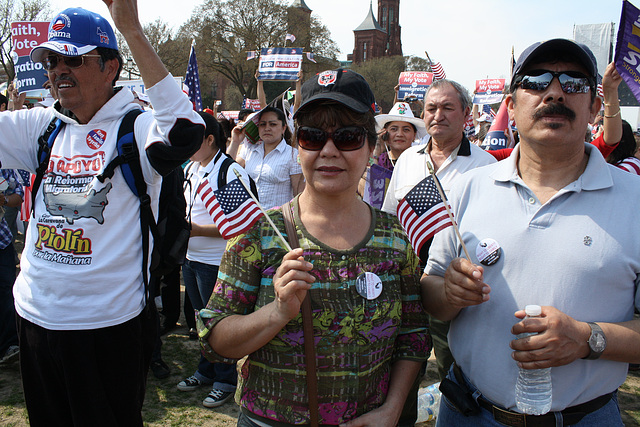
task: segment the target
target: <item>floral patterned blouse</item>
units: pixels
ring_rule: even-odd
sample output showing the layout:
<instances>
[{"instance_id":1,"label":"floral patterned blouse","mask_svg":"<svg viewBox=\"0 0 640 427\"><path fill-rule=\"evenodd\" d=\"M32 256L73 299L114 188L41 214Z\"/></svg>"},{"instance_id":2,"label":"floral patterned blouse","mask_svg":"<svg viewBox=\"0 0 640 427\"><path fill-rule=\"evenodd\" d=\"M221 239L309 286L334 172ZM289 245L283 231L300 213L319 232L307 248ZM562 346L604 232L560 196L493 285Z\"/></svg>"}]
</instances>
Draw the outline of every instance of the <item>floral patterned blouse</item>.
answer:
<instances>
[{"instance_id":1,"label":"floral patterned blouse","mask_svg":"<svg viewBox=\"0 0 640 427\"><path fill-rule=\"evenodd\" d=\"M317 278L310 289L317 361L320 424L336 425L353 419L380 406L385 400L390 381L391 363L400 359L422 362L427 358L431 348L427 319L420 296L418 259L395 216L371 208L371 227L362 242L348 250L336 250L321 243L308 233L299 217L296 198L292 203L298 235L305 259L315 265L311 273ZM252 418L272 424L309 424L309 418L304 351L302 316L292 319L267 345L248 356L242 367L236 399L244 412ZM216 285L208 305L198 318L201 341L206 356L212 360L232 362L213 351L206 341L210 331L219 320L234 314L250 314L274 300L273 277L286 251L281 241L263 217L245 234L230 240L222 260ZM364 274L381 280L381 294L374 290L370 300L357 282ZM285 231L282 212L277 209L267 212L278 228Z\"/></svg>"}]
</instances>

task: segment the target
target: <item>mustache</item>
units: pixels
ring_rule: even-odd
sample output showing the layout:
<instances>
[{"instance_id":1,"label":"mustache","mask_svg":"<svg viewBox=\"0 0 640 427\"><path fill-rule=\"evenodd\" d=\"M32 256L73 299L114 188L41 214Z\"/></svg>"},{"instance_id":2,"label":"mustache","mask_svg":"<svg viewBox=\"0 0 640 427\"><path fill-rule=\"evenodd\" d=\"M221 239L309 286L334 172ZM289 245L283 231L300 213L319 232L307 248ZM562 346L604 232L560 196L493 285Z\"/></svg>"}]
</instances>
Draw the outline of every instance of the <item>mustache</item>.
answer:
<instances>
[{"instance_id":1,"label":"mustache","mask_svg":"<svg viewBox=\"0 0 640 427\"><path fill-rule=\"evenodd\" d=\"M69 76L57 76L54 81L54 83L57 83L63 81L67 81L73 83L74 83L73 79Z\"/></svg>"},{"instance_id":2,"label":"mustache","mask_svg":"<svg viewBox=\"0 0 640 427\"><path fill-rule=\"evenodd\" d=\"M539 119L547 115L562 115L566 116L570 120L574 120L576 116L575 112L567 107L563 104L551 104L540 108L533 113L533 119Z\"/></svg>"}]
</instances>

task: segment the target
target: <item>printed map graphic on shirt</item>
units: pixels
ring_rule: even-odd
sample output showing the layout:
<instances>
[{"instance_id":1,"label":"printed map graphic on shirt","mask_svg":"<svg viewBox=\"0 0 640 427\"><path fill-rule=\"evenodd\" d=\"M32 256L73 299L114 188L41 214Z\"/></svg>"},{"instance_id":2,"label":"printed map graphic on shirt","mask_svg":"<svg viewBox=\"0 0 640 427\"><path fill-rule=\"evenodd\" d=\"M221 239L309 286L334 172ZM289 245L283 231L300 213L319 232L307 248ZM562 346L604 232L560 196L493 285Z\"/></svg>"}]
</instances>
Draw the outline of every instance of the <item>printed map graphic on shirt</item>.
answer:
<instances>
[{"instance_id":1,"label":"printed map graphic on shirt","mask_svg":"<svg viewBox=\"0 0 640 427\"><path fill-rule=\"evenodd\" d=\"M73 181L73 185L55 186L57 191L51 191L52 184L45 184L44 199L47 210L51 215L58 216L63 216L69 224L73 224L75 220L82 218L93 218L101 225L104 221L103 213L108 202L107 195L112 187L112 183L108 183L105 187L98 191L92 189L87 192L86 189L90 183L83 183L79 187L76 181L82 181L82 177L69 178ZM59 177L53 177L54 180Z\"/></svg>"}]
</instances>

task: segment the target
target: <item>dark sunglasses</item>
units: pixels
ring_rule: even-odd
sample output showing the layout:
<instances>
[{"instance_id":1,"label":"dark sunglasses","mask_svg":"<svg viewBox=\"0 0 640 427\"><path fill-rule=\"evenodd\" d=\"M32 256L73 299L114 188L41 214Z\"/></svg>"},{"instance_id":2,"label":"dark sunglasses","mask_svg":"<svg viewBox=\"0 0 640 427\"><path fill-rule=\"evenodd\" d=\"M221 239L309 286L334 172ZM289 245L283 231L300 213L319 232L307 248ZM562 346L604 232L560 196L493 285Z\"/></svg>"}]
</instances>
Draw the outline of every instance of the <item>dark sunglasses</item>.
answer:
<instances>
[{"instance_id":1,"label":"dark sunglasses","mask_svg":"<svg viewBox=\"0 0 640 427\"><path fill-rule=\"evenodd\" d=\"M55 55L51 54L44 58L41 62L42 66L46 71L50 71L56 68L61 59L68 68L73 69L79 68L84 65L84 57L100 57L100 55L91 55L89 54L77 56L67 56Z\"/></svg>"},{"instance_id":2,"label":"dark sunglasses","mask_svg":"<svg viewBox=\"0 0 640 427\"><path fill-rule=\"evenodd\" d=\"M557 77L563 91L568 94L577 93L587 93L592 87L589 77L579 72L572 71L556 72L545 70L535 70L516 78L515 84L524 89L540 91L546 90L551 83L553 79Z\"/></svg>"},{"instance_id":3,"label":"dark sunglasses","mask_svg":"<svg viewBox=\"0 0 640 427\"><path fill-rule=\"evenodd\" d=\"M330 137L335 145L340 151L352 151L360 149L364 146L366 138L366 130L361 127L346 127L338 129L332 132L327 132L321 129L304 126L298 128L297 133L297 137L298 145L305 150L314 151L318 151L322 149Z\"/></svg>"}]
</instances>

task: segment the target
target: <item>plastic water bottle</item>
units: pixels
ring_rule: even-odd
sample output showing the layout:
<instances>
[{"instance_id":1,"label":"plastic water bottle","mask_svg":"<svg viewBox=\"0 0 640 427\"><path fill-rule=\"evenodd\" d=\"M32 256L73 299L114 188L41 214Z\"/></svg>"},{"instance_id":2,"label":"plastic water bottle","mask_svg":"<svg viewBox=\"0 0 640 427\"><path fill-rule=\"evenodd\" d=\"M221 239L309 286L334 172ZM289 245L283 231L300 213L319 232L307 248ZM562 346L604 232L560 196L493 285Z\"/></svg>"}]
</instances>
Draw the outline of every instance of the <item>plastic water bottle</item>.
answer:
<instances>
[{"instance_id":1,"label":"plastic water bottle","mask_svg":"<svg viewBox=\"0 0 640 427\"><path fill-rule=\"evenodd\" d=\"M540 415L548 413L551 409L552 393L551 368L537 369L524 369L520 368L516 384L515 391L517 408L524 413L534 415ZM525 308L526 318L535 317L540 317L541 313L541 307L537 305L527 305ZM533 335L537 333L524 333L518 335L518 339Z\"/></svg>"},{"instance_id":2,"label":"plastic water bottle","mask_svg":"<svg viewBox=\"0 0 640 427\"><path fill-rule=\"evenodd\" d=\"M440 403L441 393L439 389L440 382L419 389L418 394L417 422L431 421L437 417Z\"/></svg>"},{"instance_id":3,"label":"plastic water bottle","mask_svg":"<svg viewBox=\"0 0 640 427\"><path fill-rule=\"evenodd\" d=\"M8 187L5 193L6 194L11 194L15 193L15 189L17 185L16 179L12 177L12 178L9 179Z\"/></svg>"}]
</instances>

